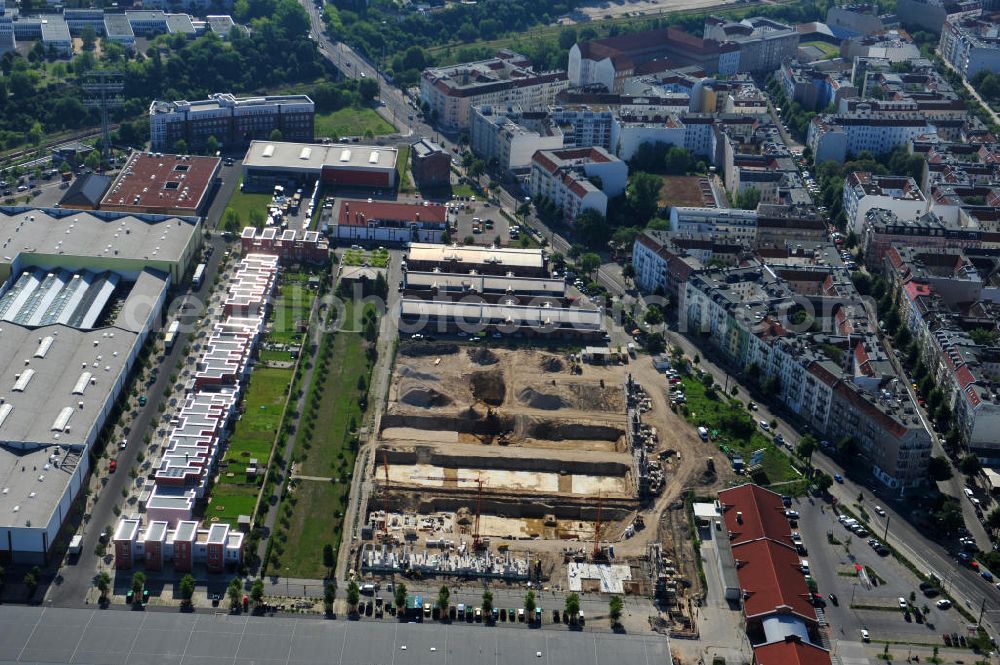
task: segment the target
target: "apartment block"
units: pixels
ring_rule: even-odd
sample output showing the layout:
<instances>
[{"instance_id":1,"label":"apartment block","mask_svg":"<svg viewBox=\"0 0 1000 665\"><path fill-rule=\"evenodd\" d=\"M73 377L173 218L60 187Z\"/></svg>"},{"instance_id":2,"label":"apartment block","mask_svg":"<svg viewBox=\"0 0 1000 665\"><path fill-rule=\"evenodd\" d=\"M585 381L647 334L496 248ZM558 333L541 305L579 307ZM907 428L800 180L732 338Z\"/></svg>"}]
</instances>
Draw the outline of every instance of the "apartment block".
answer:
<instances>
[{"instance_id":1,"label":"apartment block","mask_svg":"<svg viewBox=\"0 0 1000 665\"><path fill-rule=\"evenodd\" d=\"M469 132L471 150L478 156L489 163L494 163L504 171L527 170L530 166L532 157L537 150L551 150L563 148L564 138L561 129L550 120L548 112L543 110L525 111L518 107L497 108L487 105L474 107L471 111Z\"/></svg>"},{"instance_id":2,"label":"apartment block","mask_svg":"<svg viewBox=\"0 0 1000 665\"><path fill-rule=\"evenodd\" d=\"M593 209L606 216L608 199L624 193L628 176L628 165L601 147L537 151L532 158L530 181L530 189L533 199L545 198L554 203L563 213L566 220L572 221L585 209Z\"/></svg>"},{"instance_id":3,"label":"apartment block","mask_svg":"<svg viewBox=\"0 0 1000 665\"><path fill-rule=\"evenodd\" d=\"M799 33L794 27L774 20L762 17L749 17L737 22L711 16L705 20L704 38L715 40L721 43L735 43L738 47L739 58L738 71L742 73L761 74L770 73L778 69L784 60L796 57L799 43Z\"/></svg>"},{"instance_id":4,"label":"apartment block","mask_svg":"<svg viewBox=\"0 0 1000 665\"><path fill-rule=\"evenodd\" d=\"M456 130L469 128L472 108L485 105L499 108L518 106L528 109L546 108L554 102L556 94L568 85L566 73L561 71L535 72L526 56L502 49L494 58L444 67L428 68L421 75L421 99L429 105L436 122L446 129Z\"/></svg>"},{"instance_id":5,"label":"apartment block","mask_svg":"<svg viewBox=\"0 0 1000 665\"><path fill-rule=\"evenodd\" d=\"M994 73L1000 70L1000 29L995 16L973 15L955 15L948 18L942 27L939 48L942 57L958 71L965 79L970 79L980 72L985 71Z\"/></svg>"},{"instance_id":6,"label":"apartment block","mask_svg":"<svg viewBox=\"0 0 1000 665\"><path fill-rule=\"evenodd\" d=\"M284 142L312 142L314 137L315 104L307 95L272 96L239 98L227 93L215 93L205 100L195 101L153 101L149 109L151 149L159 151L173 151L178 141L183 140L191 150L202 149L212 135L226 149L245 146L254 140L268 140L274 130L280 131Z\"/></svg>"},{"instance_id":7,"label":"apartment block","mask_svg":"<svg viewBox=\"0 0 1000 665\"><path fill-rule=\"evenodd\" d=\"M922 136L936 135L937 129L924 115L916 114L871 113L853 114L821 114L813 118L808 129L807 144L812 148L816 165L829 160L843 163L850 156L856 156L865 151L875 155L881 155Z\"/></svg>"},{"instance_id":8,"label":"apartment block","mask_svg":"<svg viewBox=\"0 0 1000 665\"><path fill-rule=\"evenodd\" d=\"M882 176L864 172L853 172L847 176L843 190L843 209L849 229L860 236L866 215L871 208L878 208L890 211L900 220L914 220L928 209L927 201L913 178L898 176Z\"/></svg>"}]
</instances>

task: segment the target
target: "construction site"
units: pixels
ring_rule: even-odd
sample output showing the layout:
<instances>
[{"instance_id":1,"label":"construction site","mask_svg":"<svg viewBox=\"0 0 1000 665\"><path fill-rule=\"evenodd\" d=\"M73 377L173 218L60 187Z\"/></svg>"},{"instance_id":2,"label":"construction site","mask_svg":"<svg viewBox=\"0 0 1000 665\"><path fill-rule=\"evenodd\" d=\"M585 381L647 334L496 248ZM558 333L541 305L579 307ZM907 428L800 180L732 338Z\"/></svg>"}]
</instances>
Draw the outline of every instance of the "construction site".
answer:
<instances>
[{"instance_id":1,"label":"construction site","mask_svg":"<svg viewBox=\"0 0 1000 665\"><path fill-rule=\"evenodd\" d=\"M368 469L371 479L358 567L369 579L392 574L448 578L489 578L512 585L530 582L556 589L661 595L665 608L687 606L687 596L698 593L698 575L683 498L687 490L708 494L725 485L709 458L712 452L667 404L664 378L647 359L620 365L584 365L579 354L407 340L401 342L379 431L378 444Z\"/></svg>"}]
</instances>

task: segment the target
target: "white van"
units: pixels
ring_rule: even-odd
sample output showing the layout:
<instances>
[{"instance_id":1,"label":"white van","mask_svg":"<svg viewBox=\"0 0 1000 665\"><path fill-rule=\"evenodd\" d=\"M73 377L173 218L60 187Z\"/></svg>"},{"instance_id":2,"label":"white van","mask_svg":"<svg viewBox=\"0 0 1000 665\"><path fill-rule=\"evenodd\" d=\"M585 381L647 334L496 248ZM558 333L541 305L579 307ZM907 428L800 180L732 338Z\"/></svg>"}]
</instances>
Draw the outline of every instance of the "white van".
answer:
<instances>
[{"instance_id":1,"label":"white van","mask_svg":"<svg viewBox=\"0 0 1000 665\"><path fill-rule=\"evenodd\" d=\"M802 559L800 562L800 569L803 574L808 575L810 574L810 570L809 563L807 559Z\"/></svg>"},{"instance_id":2,"label":"white van","mask_svg":"<svg viewBox=\"0 0 1000 665\"><path fill-rule=\"evenodd\" d=\"M702 426L697 429L700 438L704 441L709 441L709 433L706 427Z\"/></svg>"}]
</instances>

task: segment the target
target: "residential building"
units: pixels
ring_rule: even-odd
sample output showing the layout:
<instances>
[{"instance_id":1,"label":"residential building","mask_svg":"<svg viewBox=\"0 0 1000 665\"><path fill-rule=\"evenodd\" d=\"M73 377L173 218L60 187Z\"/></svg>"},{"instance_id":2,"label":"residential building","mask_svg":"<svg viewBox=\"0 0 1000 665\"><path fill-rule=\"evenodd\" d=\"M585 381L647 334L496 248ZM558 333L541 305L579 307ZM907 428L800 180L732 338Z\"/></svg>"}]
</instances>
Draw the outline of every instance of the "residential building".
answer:
<instances>
[{"instance_id":1,"label":"residential building","mask_svg":"<svg viewBox=\"0 0 1000 665\"><path fill-rule=\"evenodd\" d=\"M945 21L941 31L939 50L944 60L954 67L964 78L971 79L982 70L993 73L1000 71L1000 35L995 17L988 17L980 15L952 15Z\"/></svg>"},{"instance_id":2,"label":"residential building","mask_svg":"<svg viewBox=\"0 0 1000 665\"><path fill-rule=\"evenodd\" d=\"M324 265L329 262L329 241L317 231L287 229L283 231L275 227L267 227L259 230L252 226L244 227L241 237L241 247L244 254L265 254L277 256L282 264L305 264Z\"/></svg>"},{"instance_id":3,"label":"residential building","mask_svg":"<svg viewBox=\"0 0 1000 665\"><path fill-rule=\"evenodd\" d=\"M784 60L796 57L799 43L799 32L793 27L765 17L749 17L737 22L710 15L705 22L704 37L721 43L728 42L737 44L739 57L738 71L742 73L761 74L770 73L778 69Z\"/></svg>"},{"instance_id":4,"label":"residential building","mask_svg":"<svg viewBox=\"0 0 1000 665\"><path fill-rule=\"evenodd\" d=\"M978 248L984 244L984 233L975 222L975 218L970 218L973 224L964 226L961 221L954 223L946 222L933 212L926 212L911 220L901 220L891 211L878 208L872 208L866 213L859 239L866 265L870 268L881 266L884 258L890 247L896 244L931 250L950 248Z\"/></svg>"},{"instance_id":5,"label":"residential building","mask_svg":"<svg viewBox=\"0 0 1000 665\"><path fill-rule=\"evenodd\" d=\"M807 143L813 151L815 164L829 160L842 162L865 151L875 155L881 155L922 136L935 135L937 130L925 116L918 114L865 113L861 114L820 114L813 118L808 128Z\"/></svg>"},{"instance_id":6,"label":"residential building","mask_svg":"<svg viewBox=\"0 0 1000 665\"><path fill-rule=\"evenodd\" d=\"M954 14L963 14L974 11L979 11L982 7L982 0L898 0L896 7L896 12L898 16L906 17L908 22L922 29L936 34L941 33L944 25Z\"/></svg>"},{"instance_id":7,"label":"residential building","mask_svg":"<svg viewBox=\"0 0 1000 665\"><path fill-rule=\"evenodd\" d=\"M555 204L567 220L573 220L585 209L592 209L606 216L608 199L624 193L628 176L628 165L601 147L558 150L539 150L533 155L530 178L530 189L532 197L536 199L544 198Z\"/></svg>"},{"instance_id":8,"label":"residential building","mask_svg":"<svg viewBox=\"0 0 1000 665\"><path fill-rule=\"evenodd\" d=\"M855 58L875 58L886 59L891 63L908 61L921 58L920 50L906 31L900 28L885 31L880 33L850 38L841 43L841 56L849 61Z\"/></svg>"},{"instance_id":9,"label":"residential building","mask_svg":"<svg viewBox=\"0 0 1000 665\"><path fill-rule=\"evenodd\" d=\"M444 301L403 298L400 304L400 330L404 332L438 335L462 332L472 335L480 333L508 335L530 338L554 338L584 341L599 341L605 336L603 317L598 310L570 307L554 307L547 303L527 305L509 305L461 300L457 301Z\"/></svg>"},{"instance_id":10,"label":"residential building","mask_svg":"<svg viewBox=\"0 0 1000 665\"><path fill-rule=\"evenodd\" d=\"M16 47L16 41L13 24L16 11L13 7L7 10L6 4L6 0L0 0L0 53L12 50Z\"/></svg>"},{"instance_id":11,"label":"residential building","mask_svg":"<svg viewBox=\"0 0 1000 665\"><path fill-rule=\"evenodd\" d=\"M196 564L204 564L208 573L221 573L234 568L241 562L244 534L223 523L214 523L203 528L199 521L181 521L172 527L165 520L150 521L144 528L140 517L125 517L120 520L112 538L114 550L115 568L119 570L129 570L138 562L145 570L154 572L164 570L166 564L171 563L174 571L180 573L191 572Z\"/></svg>"},{"instance_id":12,"label":"residential building","mask_svg":"<svg viewBox=\"0 0 1000 665\"><path fill-rule=\"evenodd\" d=\"M792 59L783 63L778 74L785 95L788 100L799 103L806 110L819 111L831 104L839 104L842 99L856 97L858 92L853 84L850 76L818 69L808 65L802 65Z\"/></svg>"},{"instance_id":13,"label":"residential building","mask_svg":"<svg viewBox=\"0 0 1000 665\"><path fill-rule=\"evenodd\" d=\"M542 110L524 111L518 107L508 107L504 110L485 105L472 108L469 131L471 148L474 153L489 164L496 164L503 172L528 170L532 157L537 150L549 150L563 148L564 137L560 128L550 121L548 112Z\"/></svg>"},{"instance_id":14,"label":"residential building","mask_svg":"<svg viewBox=\"0 0 1000 665\"><path fill-rule=\"evenodd\" d=\"M424 70L421 77L421 99L428 104L437 124L449 130L467 129L470 124L470 115L473 108L485 105L498 108L518 106L528 109L546 108L554 102L556 94L568 85L565 71L535 72L525 56L503 49L492 59Z\"/></svg>"},{"instance_id":15,"label":"residential building","mask_svg":"<svg viewBox=\"0 0 1000 665\"><path fill-rule=\"evenodd\" d=\"M268 139L276 129L280 132L282 140L294 142L311 142L314 137L315 105L307 95L294 95L239 98L227 93L215 93L206 101L152 101L149 110L151 149L155 151L173 151L178 142L183 140L190 150L203 149L209 137L214 137L221 147L231 149L247 145L254 140Z\"/></svg>"},{"instance_id":16,"label":"residential building","mask_svg":"<svg viewBox=\"0 0 1000 665\"><path fill-rule=\"evenodd\" d=\"M418 242L412 242L408 247L405 258L407 271L450 273L454 274L511 275L521 277L544 278L549 276L542 250L507 247L460 246Z\"/></svg>"},{"instance_id":17,"label":"residential building","mask_svg":"<svg viewBox=\"0 0 1000 665\"><path fill-rule=\"evenodd\" d=\"M846 177L843 192L843 210L847 223L847 228L860 236L866 215L871 208L879 208L890 211L900 220L914 220L927 210L928 203L913 178L898 176L882 176L864 172L852 172Z\"/></svg>"},{"instance_id":18,"label":"residential building","mask_svg":"<svg viewBox=\"0 0 1000 665\"><path fill-rule=\"evenodd\" d=\"M868 35L883 32L888 24L878 12L879 8L877 4L867 3L858 3L849 5L832 6L827 10L826 23L838 36Z\"/></svg>"},{"instance_id":19,"label":"residential building","mask_svg":"<svg viewBox=\"0 0 1000 665\"><path fill-rule=\"evenodd\" d=\"M751 373L782 404L826 440L854 439L859 454L868 462L873 476L889 489L902 494L924 483L931 447L930 437L917 417L907 392L899 386L893 368L879 345L845 267L828 263L829 253L821 253L808 260L699 271L687 281L678 306L679 323L717 349L727 366ZM788 316L800 298L809 298L816 319L798 325ZM828 357L826 349L840 345L844 350L837 358ZM830 333L814 333L810 330L818 324Z\"/></svg>"},{"instance_id":20,"label":"residential building","mask_svg":"<svg viewBox=\"0 0 1000 665\"><path fill-rule=\"evenodd\" d=\"M730 208L704 208L673 206L670 211L670 229L675 232L686 234L710 234L725 238L751 247L755 245L758 215L756 210L746 210Z\"/></svg>"}]
</instances>

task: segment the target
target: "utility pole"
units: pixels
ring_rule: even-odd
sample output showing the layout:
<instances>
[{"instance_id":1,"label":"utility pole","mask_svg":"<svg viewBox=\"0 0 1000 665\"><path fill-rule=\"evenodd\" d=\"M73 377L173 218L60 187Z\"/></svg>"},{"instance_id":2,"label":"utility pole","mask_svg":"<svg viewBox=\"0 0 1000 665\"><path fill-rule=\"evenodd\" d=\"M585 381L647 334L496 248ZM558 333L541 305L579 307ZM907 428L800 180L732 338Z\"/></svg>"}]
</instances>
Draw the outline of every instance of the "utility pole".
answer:
<instances>
[{"instance_id":1,"label":"utility pole","mask_svg":"<svg viewBox=\"0 0 1000 665\"><path fill-rule=\"evenodd\" d=\"M977 624L978 628L982 626L982 619L984 614L985 608L986 597L984 596L981 603L981 607Z\"/></svg>"},{"instance_id":2,"label":"utility pole","mask_svg":"<svg viewBox=\"0 0 1000 665\"><path fill-rule=\"evenodd\" d=\"M886 515L886 522L883 537L883 542L884 540L887 544L887 537L890 519L890 515Z\"/></svg>"}]
</instances>

